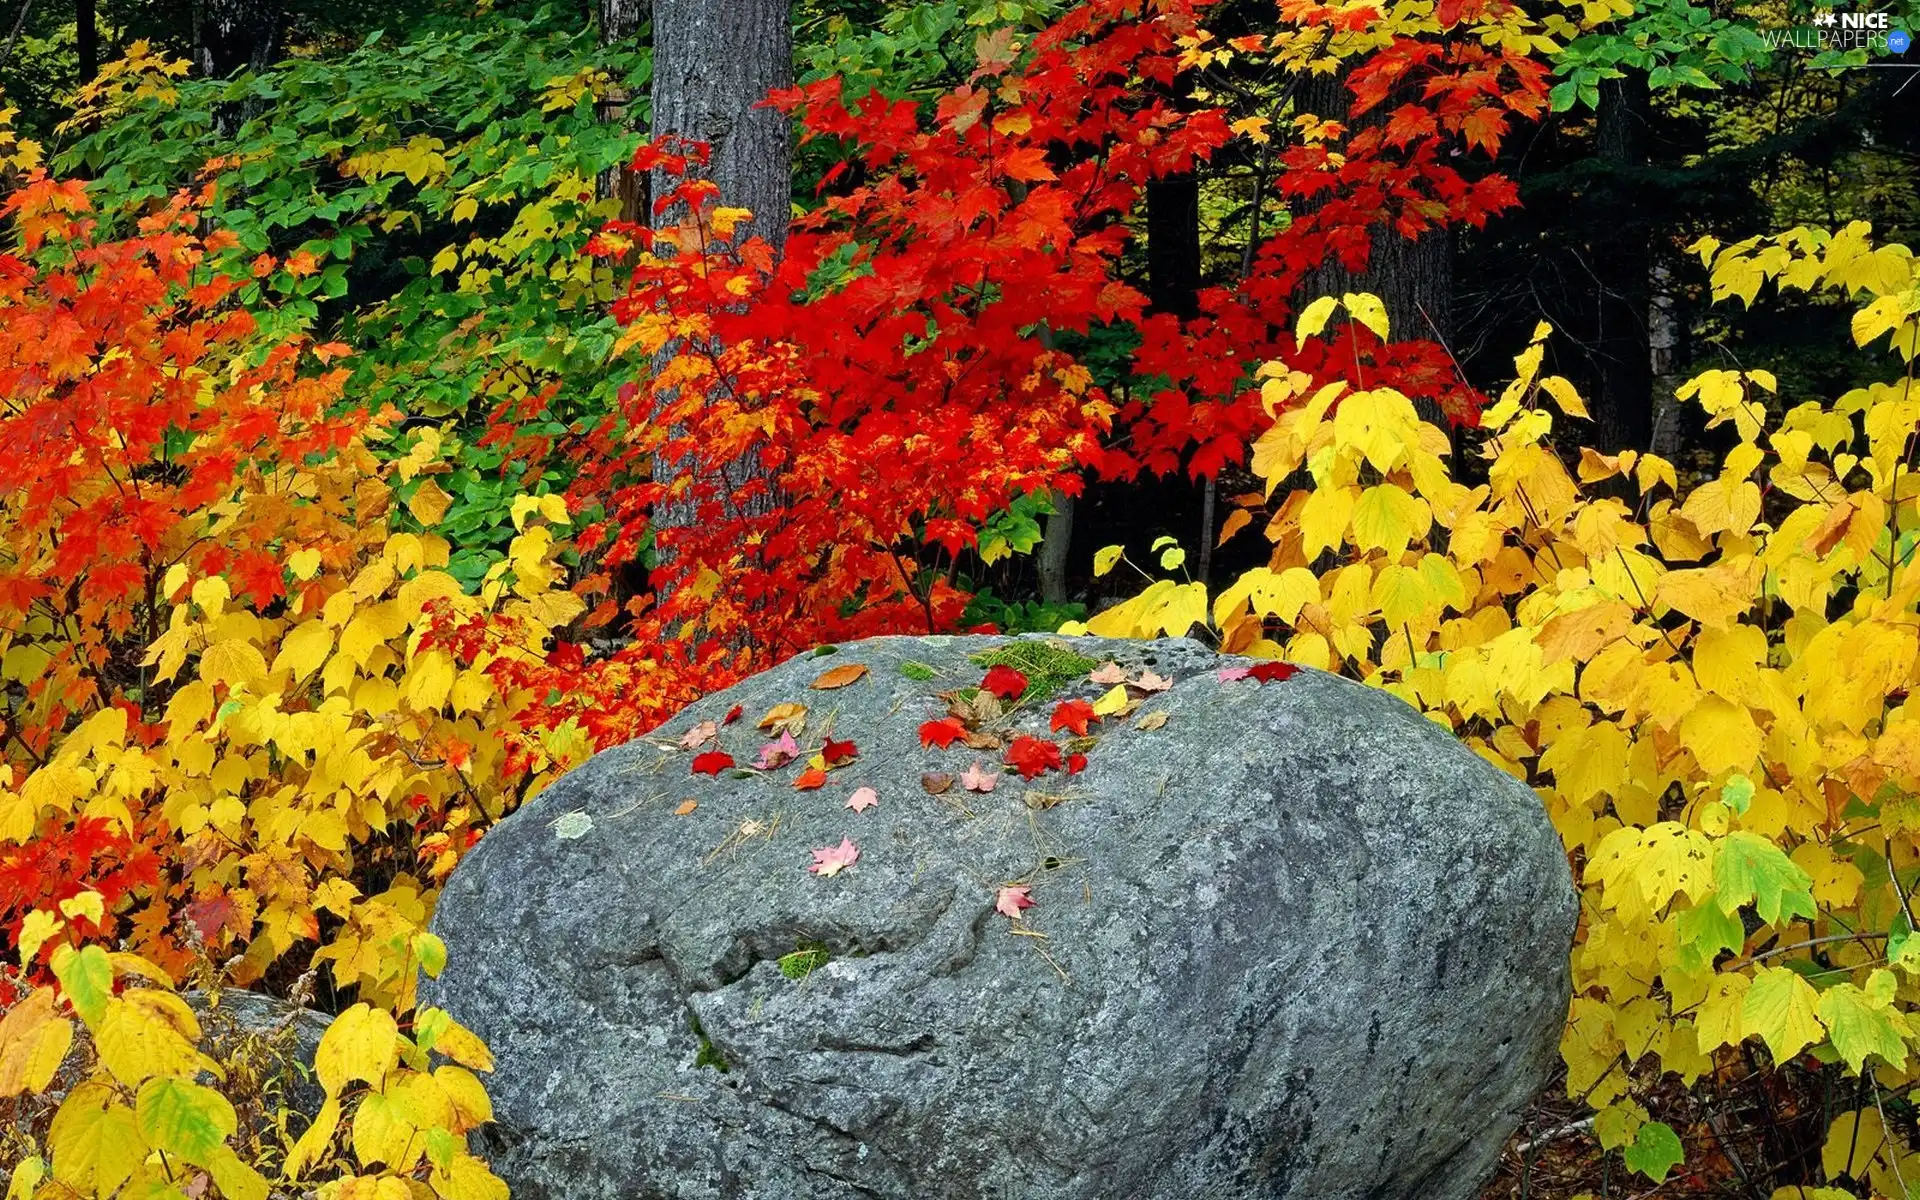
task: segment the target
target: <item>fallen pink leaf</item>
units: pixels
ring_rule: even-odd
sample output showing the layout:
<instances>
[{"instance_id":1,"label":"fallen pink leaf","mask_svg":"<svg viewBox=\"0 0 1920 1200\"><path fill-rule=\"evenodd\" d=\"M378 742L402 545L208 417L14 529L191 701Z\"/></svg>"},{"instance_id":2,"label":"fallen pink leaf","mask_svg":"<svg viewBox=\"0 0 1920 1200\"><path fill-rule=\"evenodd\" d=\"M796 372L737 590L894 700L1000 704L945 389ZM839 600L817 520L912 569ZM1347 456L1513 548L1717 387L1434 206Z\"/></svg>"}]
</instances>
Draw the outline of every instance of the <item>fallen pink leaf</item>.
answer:
<instances>
[{"instance_id":1,"label":"fallen pink leaf","mask_svg":"<svg viewBox=\"0 0 1920 1200\"><path fill-rule=\"evenodd\" d=\"M997 911L1010 918L1017 920L1022 918L1022 910L1035 906L1035 902L1030 898L1030 886L1006 886L998 890L995 906Z\"/></svg>"},{"instance_id":2,"label":"fallen pink leaf","mask_svg":"<svg viewBox=\"0 0 1920 1200\"><path fill-rule=\"evenodd\" d=\"M837 847L817 848L812 851L814 862L808 867L809 871L823 877L831 877L858 860L860 853L858 847L850 838L843 837L842 841Z\"/></svg>"}]
</instances>

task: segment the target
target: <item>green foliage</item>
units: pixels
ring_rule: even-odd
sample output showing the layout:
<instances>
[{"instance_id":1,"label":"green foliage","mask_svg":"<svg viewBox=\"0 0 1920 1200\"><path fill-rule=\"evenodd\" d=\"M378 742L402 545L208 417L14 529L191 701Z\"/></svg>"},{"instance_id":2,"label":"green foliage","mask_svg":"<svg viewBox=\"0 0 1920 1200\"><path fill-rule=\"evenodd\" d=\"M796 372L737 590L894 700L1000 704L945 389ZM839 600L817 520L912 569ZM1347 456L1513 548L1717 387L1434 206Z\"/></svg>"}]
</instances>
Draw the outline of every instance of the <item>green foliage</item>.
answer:
<instances>
[{"instance_id":1,"label":"green foliage","mask_svg":"<svg viewBox=\"0 0 1920 1200\"><path fill-rule=\"evenodd\" d=\"M1719 16L1709 7L1686 0L1650 0L1642 3L1617 5L1616 10L1624 19L1576 37L1556 56L1556 72L1564 78L1549 93L1553 111L1566 111L1578 104L1598 108L1600 81L1621 78L1630 72L1644 73L1653 91L1686 88L1712 89L1746 80L1753 70L1770 62L1772 51L1749 22Z\"/></svg>"},{"instance_id":2,"label":"green foliage","mask_svg":"<svg viewBox=\"0 0 1920 1200\"><path fill-rule=\"evenodd\" d=\"M472 588L512 540L506 505L514 495L563 488L572 474L564 444L607 410L622 376L612 362L614 271L583 253L588 237L617 210L617 201L595 199L598 176L629 159L639 138L629 127L643 120L650 57L642 50L603 48L573 12L548 9L527 20L503 17L390 45L378 31L339 58L298 59L231 81L180 81L108 108L104 90L91 101L107 111L56 160L62 169L89 171L96 206L123 219L199 176L217 185L208 215L252 252L286 255L284 263L237 295L249 307L272 299L271 319L295 329L324 323L355 351L347 391L358 403L471 434L497 406L515 405L523 446L545 447L546 454L510 461L472 436L457 440L452 475L439 481L453 498L439 523L422 523L455 543L453 574ZM604 120L596 100L629 96L625 123ZM227 133L226 113L246 118Z\"/></svg>"}]
</instances>

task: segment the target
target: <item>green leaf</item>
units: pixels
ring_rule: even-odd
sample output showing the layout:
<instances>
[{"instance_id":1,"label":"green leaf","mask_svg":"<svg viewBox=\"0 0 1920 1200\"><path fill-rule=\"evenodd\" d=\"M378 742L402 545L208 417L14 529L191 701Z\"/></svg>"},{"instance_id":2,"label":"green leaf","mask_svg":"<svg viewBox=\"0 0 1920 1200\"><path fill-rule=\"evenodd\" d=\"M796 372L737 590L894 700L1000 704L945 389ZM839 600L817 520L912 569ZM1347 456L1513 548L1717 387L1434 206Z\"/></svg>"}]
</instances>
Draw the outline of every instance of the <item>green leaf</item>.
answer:
<instances>
[{"instance_id":1,"label":"green leaf","mask_svg":"<svg viewBox=\"0 0 1920 1200\"><path fill-rule=\"evenodd\" d=\"M177 1156L194 1165L207 1167L237 1128L236 1112L226 1098L212 1089L180 1078L161 1077L148 1080L140 1089L135 1104L137 1124L142 1135L157 1149Z\"/></svg>"},{"instance_id":2,"label":"green leaf","mask_svg":"<svg viewBox=\"0 0 1920 1200\"><path fill-rule=\"evenodd\" d=\"M1818 993L1805 979L1791 970L1769 967L1757 971L1743 1001L1741 1019L1743 1036L1760 1036L1765 1042L1776 1063L1784 1063L1808 1045L1824 1040L1827 1032L1816 1016Z\"/></svg>"},{"instance_id":3,"label":"green leaf","mask_svg":"<svg viewBox=\"0 0 1920 1200\"><path fill-rule=\"evenodd\" d=\"M1650 1121L1641 1126L1633 1144L1623 1151L1623 1158L1628 1167L1657 1183L1662 1182L1672 1168L1684 1160L1684 1150L1675 1131L1664 1122Z\"/></svg>"},{"instance_id":4,"label":"green leaf","mask_svg":"<svg viewBox=\"0 0 1920 1200\"><path fill-rule=\"evenodd\" d=\"M1743 775L1734 775L1721 787L1721 801L1736 815L1744 815L1749 809L1755 794L1755 788L1752 780Z\"/></svg>"},{"instance_id":5,"label":"green leaf","mask_svg":"<svg viewBox=\"0 0 1920 1200\"><path fill-rule=\"evenodd\" d=\"M1745 929L1738 916L1711 902L1703 902L1679 913L1676 924L1678 960L1683 970L1693 973L1707 969L1722 951L1738 952L1745 943Z\"/></svg>"},{"instance_id":6,"label":"green leaf","mask_svg":"<svg viewBox=\"0 0 1920 1200\"><path fill-rule=\"evenodd\" d=\"M1910 1031L1903 1016L1891 1007L1894 980L1890 972L1877 970L1870 977L1868 989L1864 990L1851 983L1842 983L1827 990L1818 1001L1817 1014L1827 1027L1833 1045L1854 1073L1860 1073L1868 1055L1877 1055L1896 1069L1903 1069L1907 1058L1905 1037Z\"/></svg>"},{"instance_id":7,"label":"green leaf","mask_svg":"<svg viewBox=\"0 0 1920 1200\"><path fill-rule=\"evenodd\" d=\"M64 946L55 952L51 965L66 997L76 1012L90 1029L97 1024L112 996L113 969L106 951L97 945L89 945L77 950Z\"/></svg>"},{"instance_id":8,"label":"green leaf","mask_svg":"<svg viewBox=\"0 0 1920 1200\"><path fill-rule=\"evenodd\" d=\"M1811 918L1817 912L1811 893L1811 878L1773 842L1752 832L1736 831L1717 841L1713 870L1719 905L1728 914L1751 902L1761 919L1772 925L1795 915Z\"/></svg>"}]
</instances>

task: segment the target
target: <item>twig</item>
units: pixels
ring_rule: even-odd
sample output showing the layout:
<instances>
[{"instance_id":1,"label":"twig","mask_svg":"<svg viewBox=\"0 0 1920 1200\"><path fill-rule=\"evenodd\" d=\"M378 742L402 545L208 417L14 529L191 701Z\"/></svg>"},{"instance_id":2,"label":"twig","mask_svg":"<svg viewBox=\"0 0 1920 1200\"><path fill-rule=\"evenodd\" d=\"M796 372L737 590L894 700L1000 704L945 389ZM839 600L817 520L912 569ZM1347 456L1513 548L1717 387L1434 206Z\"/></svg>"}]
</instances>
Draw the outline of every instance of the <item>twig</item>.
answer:
<instances>
[{"instance_id":1,"label":"twig","mask_svg":"<svg viewBox=\"0 0 1920 1200\"><path fill-rule=\"evenodd\" d=\"M18 16L4 44L0 44L0 63L4 63L8 59L15 44L23 31L24 27L32 8L34 0L24 0Z\"/></svg>"}]
</instances>

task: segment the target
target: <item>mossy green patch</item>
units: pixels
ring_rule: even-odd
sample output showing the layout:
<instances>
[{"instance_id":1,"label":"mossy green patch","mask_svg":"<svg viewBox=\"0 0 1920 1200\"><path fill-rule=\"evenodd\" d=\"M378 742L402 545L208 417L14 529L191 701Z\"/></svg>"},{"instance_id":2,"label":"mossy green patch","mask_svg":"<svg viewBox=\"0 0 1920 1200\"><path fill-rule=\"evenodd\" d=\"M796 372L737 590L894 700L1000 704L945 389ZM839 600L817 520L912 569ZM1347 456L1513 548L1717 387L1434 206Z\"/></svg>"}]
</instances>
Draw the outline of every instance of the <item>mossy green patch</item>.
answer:
<instances>
[{"instance_id":1,"label":"mossy green patch","mask_svg":"<svg viewBox=\"0 0 1920 1200\"><path fill-rule=\"evenodd\" d=\"M795 951L776 960L776 964L781 973L791 980L802 980L831 960L831 955L826 947L819 943L803 943Z\"/></svg>"},{"instance_id":2,"label":"mossy green patch","mask_svg":"<svg viewBox=\"0 0 1920 1200\"><path fill-rule=\"evenodd\" d=\"M1096 662L1056 642L1033 639L1015 641L1001 647L971 655L970 660L980 667L1006 666L1016 669L1026 676L1028 684L1020 699L1026 702L1050 695L1069 683L1086 676L1099 666Z\"/></svg>"},{"instance_id":3,"label":"mossy green patch","mask_svg":"<svg viewBox=\"0 0 1920 1200\"><path fill-rule=\"evenodd\" d=\"M921 662L910 660L899 664L898 669L900 674L910 679L922 682L929 681L938 676L939 672L936 668Z\"/></svg>"}]
</instances>

